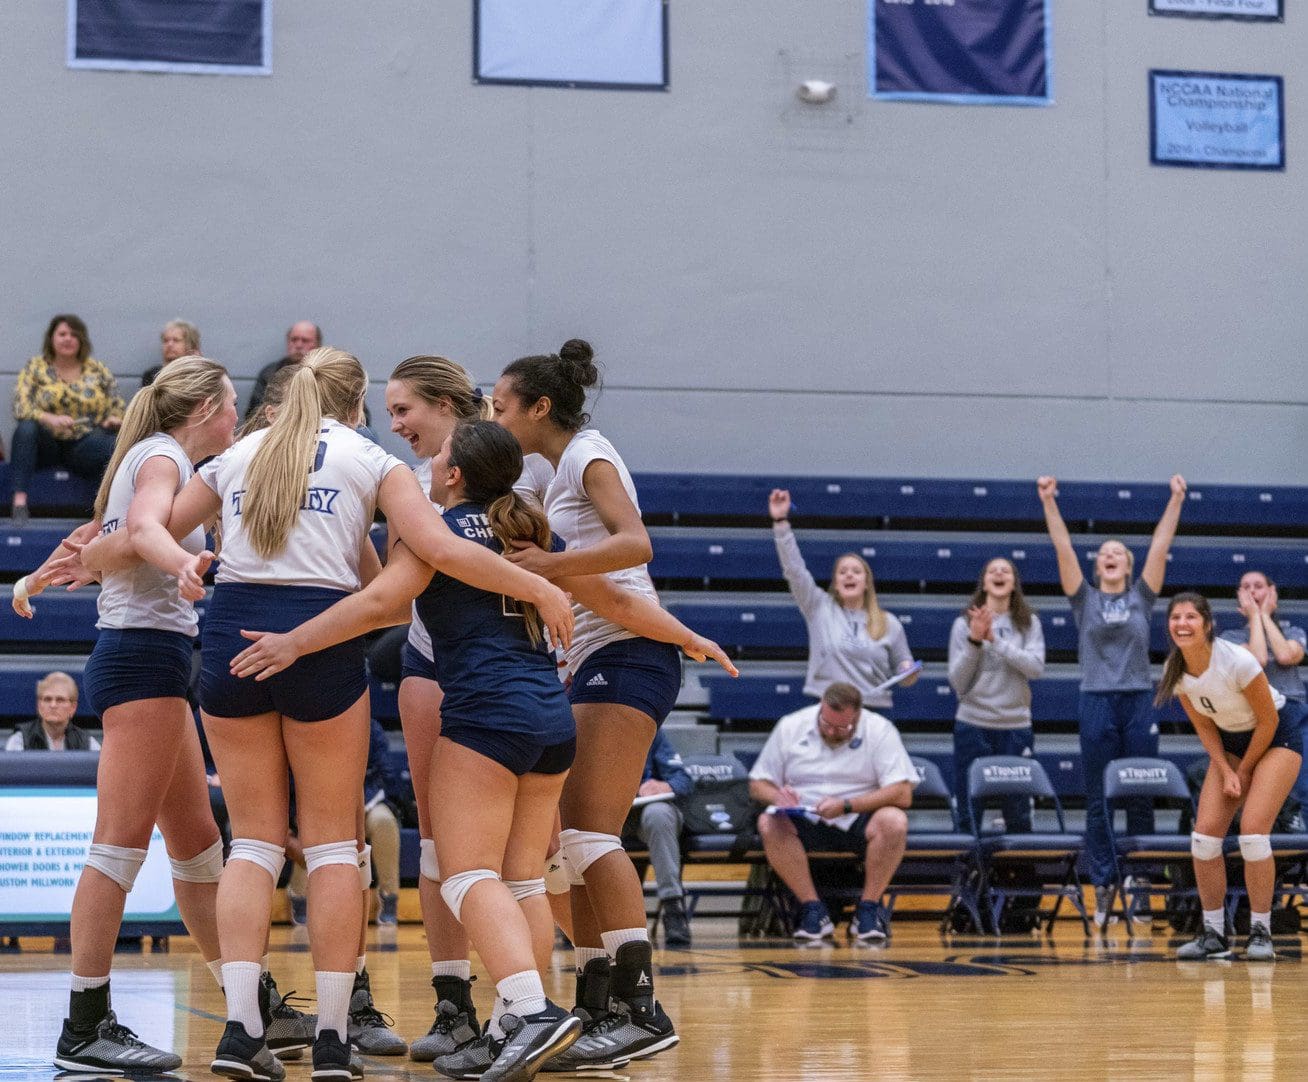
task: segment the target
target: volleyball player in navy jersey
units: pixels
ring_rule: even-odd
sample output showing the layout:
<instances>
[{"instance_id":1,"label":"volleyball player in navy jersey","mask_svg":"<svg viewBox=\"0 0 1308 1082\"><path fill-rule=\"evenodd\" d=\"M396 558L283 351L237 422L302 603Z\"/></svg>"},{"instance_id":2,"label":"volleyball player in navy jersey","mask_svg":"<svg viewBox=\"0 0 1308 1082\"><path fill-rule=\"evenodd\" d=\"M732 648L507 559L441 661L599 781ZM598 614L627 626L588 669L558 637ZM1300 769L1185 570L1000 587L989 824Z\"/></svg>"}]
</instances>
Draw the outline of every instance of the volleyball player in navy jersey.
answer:
<instances>
[{"instance_id":1,"label":"volleyball player in navy jersey","mask_svg":"<svg viewBox=\"0 0 1308 1082\"><path fill-rule=\"evenodd\" d=\"M84 674L86 697L105 729L97 780L97 815L92 844L74 896L71 915L72 993L53 1063L63 1070L114 1074L170 1071L182 1066L179 1056L147 1046L117 1020L110 1001L110 969L126 898L146 858L151 831L158 823L169 853L178 908L209 967L218 975L219 946L215 915L217 885L223 866L222 842L211 811L202 755L186 696L198 623L193 604L203 593L200 579L212 555L204 552L203 530L188 531L167 571L143 566L104 575L98 603L100 633ZM229 448L236 420L235 391L222 366L201 357L185 357L170 364L157 380L133 396L95 501L94 521L77 534L132 532L168 522L174 496L193 475L192 463ZM16 604L42 589L40 576L31 590L25 577L15 589Z\"/></svg>"},{"instance_id":2,"label":"volleyball player in navy jersey","mask_svg":"<svg viewBox=\"0 0 1308 1082\"><path fill-rule=\"evenodd\" d=\"M669 645L641 638L577 603L575 637L566 657L571 671L570 695L577 724L577 757L562 794L560 847L573 881L572 906L578 980L577 1008L585 1017L587 1032L551 1069L604 1069L622 1059L649 1056L678 1042L674 1027L654 997L652 958L641 883L620 841L621 828L637 793L654 733L675 705L681 682L679 657ZM560 575L606 574L617 584L657 602L657 595L645 566L653 554L629 472L613 445L596 430L586 429L585 394L599 380L590 344L573 338L556 355L522 357L505 368L492 393L495 418L517 437L525 453L538 452L553 465L556 474L541 497L552 528L568 546L557 554L522 542L509 559L556 580Z\"/></svg>"},{"instance_id":3,"label":"volleyball player in navy jersey","mask_svg":"<svg viewBox=\"0 0 1308 1082\"><path fill-rule=\"evenodd\" d=\"M261 958L275 881L281 869L287 819L287 766L295 778L298 824L309 873L309 933L316 973L318 1016L313 1052L313 1078L321 1082L362 1076L345 1042L361 911L358 871L357 801L341 800L341 793L361 793L368 740L368 707L362 644L353 641L304 659L287 672L261 685L231 677L229 661L245 644L238 631L253 621L288 629L360 587L359 562L375 506L381 508L402 539L432 565L536 605L553 635L570 639L571 617L561 591L535 576L506 577L504 562L481 546L454 537L419 490L410 469L355 432L368 380L357 359L336 349L312 350L289 380L283 402L268 429L250 435L201 470L175 499L168 529L179 535L221 510L224 557L206 620L200 695L207 735L223 782L235 837L219 890L219 925L229 1020L211 1069L232 1078L271 1078L258 998ZM136 539L139 555L158 567L172 568L180 550L167 531L159 530Z\"/></svg>"}]
</instances>

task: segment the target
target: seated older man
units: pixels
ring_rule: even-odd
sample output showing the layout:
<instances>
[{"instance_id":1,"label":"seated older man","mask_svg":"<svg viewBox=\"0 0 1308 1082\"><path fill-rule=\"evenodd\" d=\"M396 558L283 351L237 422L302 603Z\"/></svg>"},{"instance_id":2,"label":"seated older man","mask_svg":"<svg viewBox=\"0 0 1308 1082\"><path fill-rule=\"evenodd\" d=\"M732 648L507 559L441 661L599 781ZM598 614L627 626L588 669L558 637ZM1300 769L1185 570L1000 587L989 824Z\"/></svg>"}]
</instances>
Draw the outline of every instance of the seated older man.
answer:
<instances>
[{"instance_id":1,"label":"seated older man","mask_svg":"<svg viewBox=\"0 0 1308 1082\"><path fill-rule=\"evenodd\" d=\"M18 727L5 744L4 751L45 750L100 750L99 742L71 721L76 712L78 700L78 688L71 676L59 670L46 675L36 686L36 703L38 718Z\"/></svg>"},{"instance_id":2,"label":"seated older man","mask_svg":"<svg viewBox=\"0 0 1308 1082\"><path fill-rule=\"evenodd\" d=\"M888 934L888 917L880 901L903 856L908 824L907 815L917 774L897 732L887 719L862 707L861 693L850 684L831 683L819 703L784 716L777 723L750 774L751 797L771 807L759 817L758 826L769 865L802 903L795 939L817 941L835 933L828 910L816 892L807 856L808 851L845 851L865 861L864 887L850 931L851 939L864 944L885 941Z\"/></svg>"}]
</instances>

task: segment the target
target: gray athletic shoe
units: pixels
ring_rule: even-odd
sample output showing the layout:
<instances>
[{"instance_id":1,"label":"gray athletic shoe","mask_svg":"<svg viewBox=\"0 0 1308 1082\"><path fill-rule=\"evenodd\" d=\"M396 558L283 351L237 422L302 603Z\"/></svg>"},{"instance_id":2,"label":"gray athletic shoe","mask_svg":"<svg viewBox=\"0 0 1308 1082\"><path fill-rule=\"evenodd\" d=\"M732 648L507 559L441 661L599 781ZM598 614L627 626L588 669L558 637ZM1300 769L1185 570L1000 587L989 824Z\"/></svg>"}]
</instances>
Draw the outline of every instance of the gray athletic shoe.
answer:
<instances>
[{"instance_id":1,"label":"gray athletic shoe","mask_svg":"<svg viewBox=\"0 0 1308 1082\"><path fill-rule=\"evenodd\" d=\"M437 1073L453 1079L479 1079L491 1066L499 1055L503 1044L490 1035L488 1022L481 1035L454 1052L439 1056L434 1061L433 1066Z\"/></svg>"},{"instance_id":2,"label":"gray athletic shoe","mask_svg":"<svg viewBox=\"0 0 1308 1082\"><path fill-rule=\"evenodd\" d=\"M470 1017L468 1013L460 1010L451 1000L442 999L436 1006L436 1019L426 1035L412 1042L409 1049L410 1059L416 1062L432 1062L438 1057L452 1054L478 1038L475 1013Z\"/></svg>"},{"instance_id":3,"label":"gray athletic shoe","mask_svg":"<svg viewBox=\"0 0 1308 1082\"><path fill-rule=\"evenodd\" d=\"M262 991L267 995L267 1010L265 1019L265 1041L273 1055L284 1060L298 1060L313 1041L316 1027L316 1015L303 1013L290 1004L290 1000L296 996L293 990L282 997L271 974L266 972L261 975Z\"/></svg>"},{"instance_id":4,"label":"gray athletic shoe","mask_svg":"<svg viewBox=\"0 0 1308 1082\"><path fill-rule=\"evenodd\" d=\"M575 1043L582 1031L582 1021L546 999L546 1008L531 1015L522 1016L506 1013L499 1020L506 1037L499 1054L486 1072L481 1076L484 1082L529 1082L546 1062L556 1057Z\"/></svg>"},{"instance_id":5,"label":"gray athletic shoe","mask_svg":"<svg viewBox=\"0 0 1308 1082\"><path fill-rule=\"evenodd\" d=\"M1226 937L1209 927L1204 926L1199 935L1192 941L1180 947L1177 952L1177 960L1202 960L1231 958L1231 952Z\"/></svg>"},{"instance_id":6,"label":"gray athletic shoe","mask_svg":"<svg viewBox=\"0 0 1308 1082\"><path fill-rule=\"evenodd\" d=\"M548 1072L565 1072L618 1069L631 1060L653 1055L678 1043L679 1039L670 1020L656 1001L652 1012L635 1015L626 1003L614 999L611 1005L611 1011L588 1026L572 1047L548 1062L542 1069Z\"/></svg>"},{"instance_id":7,"label":"gray athletic shoe","mask_svg":"<svg viewBox=\"0 0 1308 1082\"><path fill-rule=\"evenodd\" d=\"M348 1018L348 1039L351 1047L362 1054L384 1056L403 1055L408 1052L408 1043L388 1026L393 1021L376 1009L371 996L369 978L366 970L355 977Z\"/></svg>"},{"instance_id":8,"label":"gray athletic shoe","mask_svg":"<svg viewBox=\"0 0 1308 1082\"><path fill-rule=\"evenodd\" d=\"M1260 924L1252 924L1246 945L1245 958L1249 961L1274 961L1276 956L1271 935L1268 929Z\"/></svg>"},{"instance_id":9,"label":"gray athletic shoe","mask_svg":"<svg viewBox=\"0 0 1308 1082\"><path fill-rule=\"evenodd\" d=\"M82 1073L91 1072L114 1075L164 1073L176 1070L182 1066L181 1057L145 1044L128 1028L119 1024L113 1011L109 1011L90 1034L79 1034L72 1029L68 1020L64 1021L53 1064L62 1070Z\"/></svg>"},{"instance_id":10,"label":"gray athletic shoe","mask_svg":"<svg viewBox=\"0 0 1308 1082\"><path fill-rule=\"evenodd\" d=\"M250 1037L242 1023L228 1020L211 1065L211 1073L245 1082L281 1082L285 1077L285 1069L269 1049L263 1038Z\"/></svg>"}]
</instances>

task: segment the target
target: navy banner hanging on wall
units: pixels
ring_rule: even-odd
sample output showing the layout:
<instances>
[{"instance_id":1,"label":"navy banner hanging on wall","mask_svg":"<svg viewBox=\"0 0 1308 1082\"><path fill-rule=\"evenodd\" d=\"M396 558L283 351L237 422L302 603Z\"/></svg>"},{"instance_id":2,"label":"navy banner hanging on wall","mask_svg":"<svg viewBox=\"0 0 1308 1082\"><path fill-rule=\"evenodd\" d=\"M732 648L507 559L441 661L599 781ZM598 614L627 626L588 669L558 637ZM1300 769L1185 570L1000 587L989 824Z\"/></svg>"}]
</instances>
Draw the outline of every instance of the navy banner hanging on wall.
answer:
<instances>
[{"instance_id":1,"label":"navy banner hanging on wall","mask_svg":"<svg viewBox=\"0 0 1308 1082\"><path fill-rule=\"evenodd\" d=\"M1149 11L1151 15L1177 16L1198 18L1280 22L1284 20L1283 0L1149 0Z\"/></svg>"},{"instance_id":2,"label":"navy banner hanging on wall","mask_svg":"<svg viewBox=\"0 0 1308 1082\"><path fill-rule=\"evenodd\" d=\"M869 0L869 93L873 98L983 104L1047 105L1052 102L1052 37L1050 0Z\"/></svg>"},{"instance_id":3,"label":"navy banner hanging on wall","mask_svg":"<svg viewBox=\"0 0 1308 1082\"><path fill-rule=\"evenodd\" d=\"M272 0L68 0L67 64L73 68L221 74L271 74Z\"/></svg>"}]
</instances>

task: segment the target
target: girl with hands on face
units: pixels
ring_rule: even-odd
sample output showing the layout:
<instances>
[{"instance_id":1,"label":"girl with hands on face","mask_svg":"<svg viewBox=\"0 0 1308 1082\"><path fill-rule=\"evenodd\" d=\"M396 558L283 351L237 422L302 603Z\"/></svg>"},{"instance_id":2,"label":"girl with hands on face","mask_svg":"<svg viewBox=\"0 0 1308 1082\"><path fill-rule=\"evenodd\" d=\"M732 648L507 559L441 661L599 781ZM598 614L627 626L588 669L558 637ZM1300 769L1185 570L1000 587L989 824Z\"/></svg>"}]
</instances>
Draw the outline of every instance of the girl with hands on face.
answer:
<instances>
[{"instance_id":1,"label":"girl with hands on face","mask_svg":"<svg viewBox=\"0 0 1308 1082\"><path fill-rule=\"evenodd\" d=\"M1255 658L1244 648L1214 637L1212 611L1206 599L1192 591L1176 594L1168 606L1168 631L1172 644L1155 701L1160 705L1176 694L1211 760L1199 798L1192 843L1195 873L1204 912L1204 925L1197 939L1179 949L1177 958L1197 960L1230 956L1225 927L1226 874L1223 841L1237 810L1241 815L1239 841L1251 911L1251 925L1245 958L1270 962L1275 957L1269 928L1276 873L1268 834L1298 775L1302 759L1301 728L1306 708L1288 700L1271 686Z\"/></svg>"},{"instance_id":2,"label":"girl with hands on face","mask_svg":"<svg viewBox=\"0 0 1308 1082\"><path fill-rule=\"evenodd\" d=\"M834 682L849 682L862 693L865 706L887 716L894 702L891 689L877 690L879 685L896 674L913 668L914 663L900 620L880 607L870 566L856 553L845 553L835 561L829 590L821 591L807 567L789 522L792 503L788 490L773 489L768 504L779 559L790 590L806 622L809 640L809 660L804 693L817 698ZM916 673L901 682L906 687L917 681Z\"/></svg>"}]
</instances>

